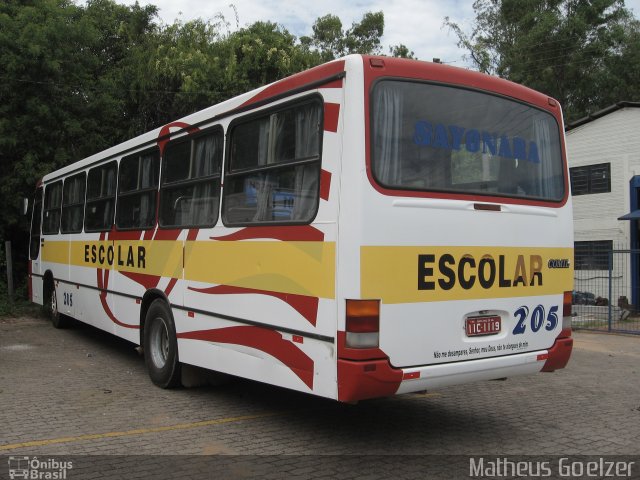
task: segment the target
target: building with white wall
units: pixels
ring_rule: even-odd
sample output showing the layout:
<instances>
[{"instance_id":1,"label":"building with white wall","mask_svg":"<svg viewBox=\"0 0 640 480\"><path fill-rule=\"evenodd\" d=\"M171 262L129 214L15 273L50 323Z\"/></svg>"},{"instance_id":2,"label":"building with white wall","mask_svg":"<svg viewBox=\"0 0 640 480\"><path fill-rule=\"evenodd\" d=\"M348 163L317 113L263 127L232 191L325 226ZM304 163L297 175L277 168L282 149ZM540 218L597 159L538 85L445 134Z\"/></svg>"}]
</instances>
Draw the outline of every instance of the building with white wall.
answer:
<instances>
[{"instance_id":1,"label":"building with white wall","mask_svg":"<svg viewBox=\"0 0 640 480\"><path fill-rule=\"evenodd\" d=\"M640 214L640 102L620 102L614 105L568 125L566 131L567 151L571 180L574 213L576 290L592 292L596 296L613 299L613 305L617 304L624 295L634 305L640 304L640 285L638 260L628 253L613 256L614 271L611 275L614 284L609 288L609 255L603 252L610 250L627 250L640 249L638 229ZM616 264L620 259L624 259L618 268ZM632 220L619 220L622 216Z\"/></svg>"}]
</instances>

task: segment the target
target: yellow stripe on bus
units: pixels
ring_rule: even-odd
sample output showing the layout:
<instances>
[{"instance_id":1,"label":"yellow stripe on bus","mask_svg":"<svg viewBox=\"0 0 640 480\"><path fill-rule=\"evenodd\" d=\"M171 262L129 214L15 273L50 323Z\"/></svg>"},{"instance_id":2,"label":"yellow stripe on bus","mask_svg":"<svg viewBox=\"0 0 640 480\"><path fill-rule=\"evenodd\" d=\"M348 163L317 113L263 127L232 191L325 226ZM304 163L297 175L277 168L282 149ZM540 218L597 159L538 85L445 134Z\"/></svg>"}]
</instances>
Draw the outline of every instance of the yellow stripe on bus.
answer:
<instances>
[{"instance_id":1,"label":"yellow stripe on bus","mask_svg":"<svg viewBox=\"0 0 640 480\"><path fill-rule=\"evenodd\" d=\"M244 241L242 242L187 242L185 248L185 278L195 281L259 289L325 298L335 298L335 242L290 242Z\"/></svg>"},{"instance_id":2,"label":"yellow stripe on bus","mask_svg":"<svg viewBox=\"0 0 640 480\"><path fill-rule=\"evenodd\" d=\"M151 240L117 241L48 241L43 249L42 260L48 262L145 274L173 278L183 278L183 254L184 258L184 279L211 284L219 284L324 298L335 298L335 242L293 242L251 241L235 242L189 241Z\"/></svg>"},{"instance_id":3,"label":"yellow stripe on bus","mask_svg":"<svg viewBox=\"0 0 640 480\"><path fill-rule=\"evenodd\" d=\"M410 303L558 294L573 289L573 248L513 247L462 247L440 246L435 247L393 246L362 246L361 251L361 298L379 298L385 303Z\"/></svg>"}]
</instances>

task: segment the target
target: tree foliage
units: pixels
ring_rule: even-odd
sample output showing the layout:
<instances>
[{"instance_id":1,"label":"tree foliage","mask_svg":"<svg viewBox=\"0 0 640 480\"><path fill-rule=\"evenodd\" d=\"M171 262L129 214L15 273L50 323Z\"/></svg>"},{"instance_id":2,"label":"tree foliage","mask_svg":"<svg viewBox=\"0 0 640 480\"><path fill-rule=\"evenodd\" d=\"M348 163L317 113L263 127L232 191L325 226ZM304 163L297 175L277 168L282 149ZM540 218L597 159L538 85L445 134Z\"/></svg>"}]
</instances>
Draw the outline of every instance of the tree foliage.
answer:
<instances>
[{"instance_id":1,"label":"tree foliage","mask_svg":"<svg viewBox=\"0 0 640 480\"><path fill-rule=\"evenodd\" d=\"M310 47L320 54L321 60L326 61L353 53L370 54L381 54L381 43L380 38L384 31L384 12L368 12L362 18L360 22L354 22L351 28L344 31L341 20L336 15L328 14L317 19L312 28L314 34L310 37L301 37L302 44Z\"/></svg>"},{"instance_id":2,"label":"tree foliage","mask_svg":"<svg viewBox=\"0 0 640 480\"><path fill-rule=\"evenodd\" d=\"M471 32L466 32L458 25L446 19L445 23L457 34L460 46L468 50L473 63L480 71L497 75L528 86L557 98L565 110L565 117L570 121L622 100L635 100L640 96L640 86L637 81L640 66L639 41L640 24L624 6L624 0L476 0L473 6L476 16Z\"/></svg>"},{"instance_id":3,"label":"tree foliage","mask_svg":"<svg viewBox=\"0 0 640 480\"><path fill-rule=\"evenodd\" d=\"M345 31L338 16L328 15L317 19L309 36L298 39L284 28L272 22L258 22L233 31L221 14L208 21L198 20L159 25L156 6L121 5L112 0L89 0L82 4L69 0L3 0L0 5L0 194L5 201L0 213L0 238L14 240L14 251L18 254L16 273L24 270L29 220L20 213L23 197L31 196L37 180L47 173L168 122L238 94L349 53L380 53L384 22L383 12L367 13ZM389 50L396 56L413 55L406 46L400 45Z\"/></svg>"}]
</instances>

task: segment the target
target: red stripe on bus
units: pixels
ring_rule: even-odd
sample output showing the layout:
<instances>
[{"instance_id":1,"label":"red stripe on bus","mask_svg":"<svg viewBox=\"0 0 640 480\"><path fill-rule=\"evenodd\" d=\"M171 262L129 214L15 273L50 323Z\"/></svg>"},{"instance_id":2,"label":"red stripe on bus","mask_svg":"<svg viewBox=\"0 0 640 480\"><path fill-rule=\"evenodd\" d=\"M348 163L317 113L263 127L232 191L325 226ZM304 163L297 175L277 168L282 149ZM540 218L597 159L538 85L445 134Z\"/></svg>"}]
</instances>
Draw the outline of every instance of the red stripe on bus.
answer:
<instances>
[{"instance_id":1,"label":"red stripe on bus","mask_svg":"<svg viewBox=\"0 0 640 480\"><path fill-rule=\"evenodd\" d=\"M314 361L290 341L284 339L280 333L263 327L251 326L235 326L225 328L195 331L179 333L177 337L183 339L188 339L247 346L267 353L280 361L295 373L309 388L313 390L314 368Z\"/></svg>"},{"instance_id":2,"label":"red stripe on bus","mask_svg":"<svg viewBox=\"0 0 640 480\"><path fill-rule=\"evenodd\" d=\"M120 231L116 230L114 225L106 238L101 235L100 240L103 241L105 240L110 241L133 241L140 240L143 234L143 230L130 230Z\"/></svg>"},{"instance_id":3,"label":"red stripe on bus","mask_svg":"<svg viewBox=\"0 0 640 480\"><path fill-rule=\"evenodd\" d=\"M248 288L224 285L214 286L215 287L202 288L188 287L188 289L199 293L219 295L222 294L255 294L271 296L277 298L292 307L310 323L315 326L317 322L317 318L319 299L316 297L270 291Z\"/></svg>"},{"instance_id":4,"label":"red stripe on bus","mask_svg":"<svg viewBox=\"0 0 640 480\"><path fill-rule=\"evenodd\" d=\"M140 325L127 324L122 322L117 319L111 310L107 302L107 292L110 269L101 269L96 269L97 279L97 287L100 289L99 296L103 309L111 321L120 326L133 329L139 329ZM104 241L106 236L105 232L101 232L99 238L100 241Z\"/></svg>"},{"instance_id":5,"label":"red stripe on bus","mask_svg":"<svg viewBox=\"0 0 640 480\"><path fill-rule=\"evenodd\" d=\"M340 108L340 104L330 103L324 103L324 131L337 132L338 128L338 124Z\"/></svg>"},{"instance_id":6,"label":"red stripe on bus","mask_svg":"<svg viewBox=\"0 0 640 480\"><path fill-rule=\"evenodd\" d=\"M284 241L324 241L324 233L316 228L309 225L305 226L268 227L270 226L256 227L247 227L230 234L216 237L213 236L209 239L220 241L233 241L251 239L274 239Z\"/></svg>"},{"instance_id":7,"label":"red stripe on bus","mask_svg":"<svg viewBox=\"0 0 640 480\"><path fill-rule=\"evenodd\" d=\"M312 83L338 74L344 72L344 61L337 61L315 67L309 70L294 75L274 83L263 90L242 104L240 108L249 105L283 94ZM342 88L342 80L340 80L330 82L322 86L322 88Z\"/></svg>"},{"instance_id":8,"label":"red stripe on bus","mask_svg":"<svg viewBox=\"0 0 640 480\"><path fill-rule=\"evenodd\" d=\"M158 284L161 277L147 274L133 272L119 271L120 274L139 284L147 290L154 288L156 288Z\"/></svg>"},{"instance_id":9,"label":"red stripe on bus","mask_svg":"<svg viewBox=\"0 0 640 480\"><path fill-rule=\"evenodd\" d=\"M139 325L127 324L122 322L117 319L111 310L106 300L107 292L101 291L99 295L103 308L108 317L116 324L122 327L126 328L135 329L139 329L140 327Z\"/></svg>"},{"instance_id":10,"label":"red stripe on bus","mask_svg":"<svg viewBox=\"0 0 640 480\"><path fill-rule=\"evenodd\" d=\"M331 183L332 175L329 171L322 169L320 179L320 196L323 200L328 201L329 199Z\"/></svg>"},{"instance_id":11,"label":"red stripe on bus","mask_svg":"<svg viewBox=\"0 0 640 480\"><path fill-rule=\"evenodd\" d=\"M158 228L153 238L156 240L177 240L181 232L181 229L162 229Z\"/></svg>"},{"instance_id":12,"label":"red stripe on bus","mask_svg":"<svg viewBox=\"0 0 640 480\"><path fill-rule=\"evenodd\" d=\"M164 149L166 145L170 140L171 128L185 129L191 134L199 131L199 128L193 127L189 124L180 121L176 121L168 124L162 127L158 135L158 141L157 143L162 156Z\"/></svg>"}]
</instances>

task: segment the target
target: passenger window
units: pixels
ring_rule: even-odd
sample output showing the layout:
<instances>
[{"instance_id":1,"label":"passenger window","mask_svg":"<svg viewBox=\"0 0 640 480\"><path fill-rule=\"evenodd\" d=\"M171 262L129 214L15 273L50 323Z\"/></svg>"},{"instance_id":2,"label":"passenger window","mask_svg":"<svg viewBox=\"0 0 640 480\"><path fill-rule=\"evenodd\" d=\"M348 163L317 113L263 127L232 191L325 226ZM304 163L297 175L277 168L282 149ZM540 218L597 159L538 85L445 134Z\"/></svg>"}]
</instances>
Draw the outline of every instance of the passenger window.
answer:
<instances>
[{"instance_id":1,"label":"passenger window","mask_svg":"<svg viewBox=\"0 0 640 480\"><path fill-rule=\"evenodd\" d=\"M62 199L62 181L57 181L57 182L47 185L45 192L45 196L43 222L42 226L43 234L59 234L60 218L61 213L60 211Z\"/></svg>"},{"instance_id":2,"label":"passenger window","mask_svg":"<svg viewBox=\"0 0 640 480\"><path fill-rule=\"evenodd\" d=\"M109 163L93 168L88 172L85 216L85 231L90 232L107 231L112 228L115 209L115 202L117 175L117 163L113 161Z\"/></svg>"},{"instance_id":3,"label":"passenger window","mask_svg":"<svg viewBox=\"0 0 640 480\"><path fill-rule=\"evenodd\" d=\"M125 157L121 159L118 178L118 194L116 218L116 226L120 229L145 229L152 228L156 222L156 205L159 171L159 157L157 148Z\"/></svg>"},{"instance_id":4,"label":"passenger window","mask_svg":"<svg viewBox=\"0 0 640 480\"><path fill-rule=\"evenodd\" d=\"M86 179L86 174L84 172L68 178L64 181L63 195L61 229L62 233L80 233L83 227Z\"/></svg>"},{"instance_id":5,"label":"passenger window","mask_svg":"<svg viewBox=\"0 0 640 480\"><path fill-rule=\"evenodd\" d=\"M214 132L185 140L181 139L166 146L163 158L163 174L160 198L160 225L164 227L212 227L217 221L220 197L220 183L223 148L223 132L220 128Z\"/></svg>"},{"instance_id":6,"label":"passenger window","mask_svg":"<svg viewBox=\"0 0 640 480\"><path fill-rule=\"evenodd\" d=\"M315 99L242 122L231 128L229 162L225 177L223 208L223 219L226 225L242 225L274 223L310 223L316 215L319 199L319 188L322 130L322 103Z\"/></svg>"}]
</instances>

